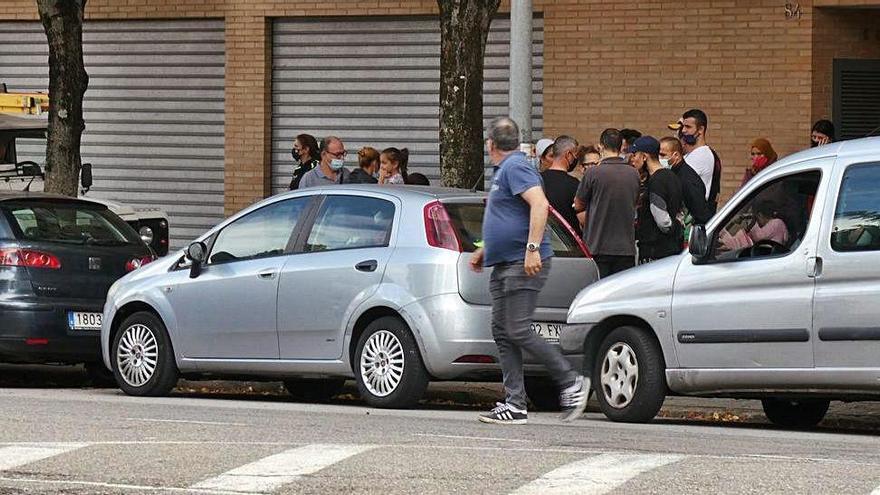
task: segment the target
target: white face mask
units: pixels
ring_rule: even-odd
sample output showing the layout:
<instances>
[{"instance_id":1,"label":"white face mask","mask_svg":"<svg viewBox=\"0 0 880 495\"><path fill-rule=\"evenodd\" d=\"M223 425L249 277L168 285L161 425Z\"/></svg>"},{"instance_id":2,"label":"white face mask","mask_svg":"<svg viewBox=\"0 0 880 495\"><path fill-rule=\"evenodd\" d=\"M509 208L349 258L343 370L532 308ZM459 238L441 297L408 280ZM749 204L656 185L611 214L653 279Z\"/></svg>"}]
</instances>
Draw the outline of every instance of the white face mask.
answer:
<instances>
[{"instance_id":1,"label":"white face mask","mask_svg":"<svg viewBox=\"0 0 880 495\"><path fill-rule=\"evenodd\" d=\"M660 162L662 167L667 169L672 167L671 166L668 158L660 158Z\"/></svg>"},{"instance_id":2,"label":"white face mask","mask_svg":"<svg viewBox=\"0 0 880 495\"><path fill-rule=\"evenodd\" d=\"M329 165L331 169L337 171L343 168L345 163L343 159L332 159Z\"/></svg>"}]
</instances>

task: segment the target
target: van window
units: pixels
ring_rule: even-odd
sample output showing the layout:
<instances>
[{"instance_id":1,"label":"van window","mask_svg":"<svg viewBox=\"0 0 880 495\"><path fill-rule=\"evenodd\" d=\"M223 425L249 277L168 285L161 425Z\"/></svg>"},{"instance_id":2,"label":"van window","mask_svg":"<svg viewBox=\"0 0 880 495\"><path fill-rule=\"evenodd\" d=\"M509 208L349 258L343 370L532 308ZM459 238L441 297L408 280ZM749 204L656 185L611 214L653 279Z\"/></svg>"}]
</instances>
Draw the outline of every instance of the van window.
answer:
<instances>
[{"instance_id":1,"label":"van window","mask_svg":"<svg viewBox=\"0 0 880 495\"><path fill-rule=\"evenodd\" d=\"M482 245L482 227L485 203L443 203L461 240L463 252L474 252L477 247ZM568 230L554 215L549 214L547 223L551 244L555 257L581 258L585 256L575 238L570 234Z\"/></svg>"},{"instance_id":2,"label":"van window","mask_svg":"<svg viewBox=\"0 0 880 495\"><path fill-rule=\"evenodd\" d=\"M730 261L784 255L795 250L803 239L810 221L813 206L821 177L820 171L809 171L781 178L764 185L752 194L722 223L723 227L717 231L713 237L713 247L714 259L718 261Z\"/></svg>"},{"instance_id":3,"label":"van window","mask_svg":"<svg viewBox=\"0 0 880 495\"><path fill-rule=\"evenodd\" d=\"M880 194L880 163L854 165L849 167L844 174L836 207L831 240L832 249L842 252L857 251L873 251L880 250Z\"/></svg>"}]
</instances>

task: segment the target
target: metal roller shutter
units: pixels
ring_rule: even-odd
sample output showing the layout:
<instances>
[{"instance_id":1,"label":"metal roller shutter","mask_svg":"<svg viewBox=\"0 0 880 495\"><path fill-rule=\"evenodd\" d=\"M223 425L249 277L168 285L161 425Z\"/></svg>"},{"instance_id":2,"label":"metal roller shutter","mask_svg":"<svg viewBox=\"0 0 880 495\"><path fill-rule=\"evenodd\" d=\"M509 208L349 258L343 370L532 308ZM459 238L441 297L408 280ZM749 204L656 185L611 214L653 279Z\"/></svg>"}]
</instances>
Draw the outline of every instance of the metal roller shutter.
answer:
<instances>
[{"instance_id":1,"label":"metal roller shutter","mask_svg":"<svg viewBox=\"0 0 880 495\"><path fill-rule=\"evenodd\" d=\"M425 173L434 184L439 185L439 66L440 40L439 21L436 17L392 18L369 17L336 19L278 19L273 28L272 134L272 189L276 193L287 189L292 171L291 147L293 139L299 133L313 134L318 138L330 134L341 136L349 150L348 167L356 166L356 150L366 145L381 149L391 146L410 149L409 171ZM509 34L509 19L500 18L493 21L486 49L484 92L484 115L486 119L508 114ZM533 70L534 111L532 124L535 136L540 136L542 124L543 19L536 18L534 23Z\"/></svg>"},{"instance_id":2,"label":"metal roller shutter","mask_svg":"<svg viewBox=\"0 0 880 495\"><path fill-rule=\"evenodd\" d=\"M89 195L119 201L137 208L161 208L170 215L172 247L181 246L224 218L224 23L217 20L194 21L153 21L87 22L84 31L84 58L91 82L84 98L86 130L83 136L82 158L94 165L94 186ZM10 91L48 91L47 42L40 23L0 23L0 82L6 82ZM45 140L30 140L19 148L20 158L45 163Z\"/></svg>"},{"instance_id":3,"label":"metal roller shutter","mask_svg":"<svg viewBox=\"0 0 880 495\"><path fill-rule=\"evenodd\" d=\"M842 140L859 138L880 135L880 60L836 59L834 63L834 95L833 108L834 122L837 132L837 138Z\"/></svg>"}]
</instances>

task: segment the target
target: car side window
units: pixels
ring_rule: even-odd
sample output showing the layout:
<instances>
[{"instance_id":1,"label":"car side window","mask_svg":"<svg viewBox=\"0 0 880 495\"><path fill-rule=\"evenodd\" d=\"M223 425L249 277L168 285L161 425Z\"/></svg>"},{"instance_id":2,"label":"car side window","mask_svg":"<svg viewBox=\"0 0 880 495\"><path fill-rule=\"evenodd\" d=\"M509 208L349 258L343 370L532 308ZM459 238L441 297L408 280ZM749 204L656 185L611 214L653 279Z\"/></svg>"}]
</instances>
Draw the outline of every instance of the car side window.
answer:
<instances>
[{"instance_id":1,"label":"car side window","mask_svg":"<svg viewBox=\"0 0 880 495\"><path fill-rule=\"evenodd\" d=\"M835 212L831 241L832 249L841 252L864 251L880 251L880 196L876 193L880 187L880 163L851 165L845 172L841 185Z\"/></svg>"},{"instance_id":2,"label":"car side window","mask_svg":"<svg viewBox=\"0 0 880 495\"><path fill-rule=\"evenodd\" d=\"M583 258L585 256L577 241L569 231L556 216L551 213L548 217L547 225L550 236L551 246L554 252L554 257L565 258Z\"/></svg>"},{"instance_id":3,"label":"car side window","mask_svg":"<svg viewBox=\"0 0 880 495\"><path fill-rule=\"evenodd\" d=\"M209 264L215 264L269 257L283 255L293 232L311 201L311 197L302 197L277 202L254 211L230 224L220 231L212 247Z\"/></svg>"},{"instance_id":4,"label":"car side window","mask_svg":"<svg viewBox=\"0 0 880 495\"><path fill-rule=\"evenodd\" d=\"M821 176L820 171L811 171L790 175L770 182L754 192L722 223L723 227L714 234L712 252L714 261L729 261L769 257L783 255L794 251L803 239L809 223Z\"/></svg>"},{"instance_id":5,"label":"car side window","mask_svg":"<svg viewBox=\"0 0 880 495\"><path fill-rule=\"evenodd\" d=\"M395 208L392 202L378 198L344 195L332 195L326 197L318 213L305 246L305 252L311 252L387 246L390 239Z\"/></svg>"}]
</instances>

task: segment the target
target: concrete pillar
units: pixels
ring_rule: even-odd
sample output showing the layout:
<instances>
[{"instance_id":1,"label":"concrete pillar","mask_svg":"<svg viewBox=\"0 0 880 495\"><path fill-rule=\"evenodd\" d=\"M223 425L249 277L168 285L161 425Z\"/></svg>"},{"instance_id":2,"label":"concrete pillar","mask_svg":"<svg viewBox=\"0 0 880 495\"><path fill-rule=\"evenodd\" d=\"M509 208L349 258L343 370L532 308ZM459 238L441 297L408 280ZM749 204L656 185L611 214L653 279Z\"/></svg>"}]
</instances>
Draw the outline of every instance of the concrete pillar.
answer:
<instances>
[{"instance_id":1,"label":"concrete pillar","mask_svg":"<svg viewBox=\"0 0 880 495\"><path fill-rule=\"evenodd\" d=\"M510 115L516 123L520 126L522 142L532 142L532 132L531 119L533 103L532 96L532 23L533 13L532 0L511 0L510 55L509 105Z\"/></svg>"}]
</instances>

